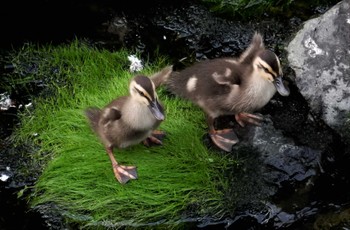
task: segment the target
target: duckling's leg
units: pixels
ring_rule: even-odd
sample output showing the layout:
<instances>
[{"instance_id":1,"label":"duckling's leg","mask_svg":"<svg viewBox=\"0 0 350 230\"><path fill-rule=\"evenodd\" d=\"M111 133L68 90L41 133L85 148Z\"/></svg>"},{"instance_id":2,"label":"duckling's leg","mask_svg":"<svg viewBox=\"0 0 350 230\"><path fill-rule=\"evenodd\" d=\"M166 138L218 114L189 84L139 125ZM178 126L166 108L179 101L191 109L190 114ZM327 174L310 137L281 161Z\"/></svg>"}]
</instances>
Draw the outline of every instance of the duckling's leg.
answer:
<instances>
[{"instance_id":1,"label":"duckling's leg","mask_svg":"<svg viewBox=\"0 0 350 230\"><path fill-rule=\"evenodd\" d=\"M236 121L240 124L239 125L243 127L248 123L255 125L260 126L262 121L263 121L263 117L256 115L248 113L239 113L235 115L235 117Z\"/></svg>"},{"instance_id":2,"label":"duckling's leg","mask_svg":"<svg viewBox=\"0 0 350 230\"><path fill-rule=\"evenodd\" d=\"M143 142L144 145L148 147L149 147L153 144L160 145L162 145L162 140L163 140L165 136L165 132L158 130L154 130L151 135L151 137L150 135L147 139L146 138Z\"/></svg>"},{"instance_id":3,"label":"duckling's leg","mask_svg":"<svg viewBox=\"0 0 350 230\"><path fill-rule=\"evenodd\" d=\"M209 133L210 137L216 146L220 148L225 151L230 152L232 149L233 145L234 145L239 142L239 140L233 129L229 129L215 130L214 123L214 118L208 116L207 119L208 124L209 128Z\"/></svg>"},{"instance_id":4,"label":"duckling's leg","mask_svg":"<svg viewBox=\"0 0 350 230\"><path fill-rule=\"evenodd\" d=\"M137 179L137 175L136 168L135 166L127 166L119 165L115 158L113 154L112 147L106 147L106 150L112 163L113 171L116 178L121 184L125 184L126 183L131 179Z\"/></svg>"}]
</instances>

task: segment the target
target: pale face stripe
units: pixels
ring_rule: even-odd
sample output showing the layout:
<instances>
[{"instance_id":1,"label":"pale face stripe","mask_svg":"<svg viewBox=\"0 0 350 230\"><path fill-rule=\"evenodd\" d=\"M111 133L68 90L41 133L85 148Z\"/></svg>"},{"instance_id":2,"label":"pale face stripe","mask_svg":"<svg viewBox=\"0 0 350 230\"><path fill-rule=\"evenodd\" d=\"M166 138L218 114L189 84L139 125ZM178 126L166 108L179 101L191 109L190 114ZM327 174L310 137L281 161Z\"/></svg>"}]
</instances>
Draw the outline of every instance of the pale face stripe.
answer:
<instances>
[{"instance_id":1,"label":"pale face stripe","mask_svg":"<svg viewBox=\"0 0 350 230\"><path fill-rule=\"evenodd\" d=\"M264 68L268 70L269 73L266 74L269 74L270 73L274 76L272 77L277 77L277 73L263 60L259 57L257 57L255 61L254 60L255 65L264 67Z\"/></svg>"}]
</instances>

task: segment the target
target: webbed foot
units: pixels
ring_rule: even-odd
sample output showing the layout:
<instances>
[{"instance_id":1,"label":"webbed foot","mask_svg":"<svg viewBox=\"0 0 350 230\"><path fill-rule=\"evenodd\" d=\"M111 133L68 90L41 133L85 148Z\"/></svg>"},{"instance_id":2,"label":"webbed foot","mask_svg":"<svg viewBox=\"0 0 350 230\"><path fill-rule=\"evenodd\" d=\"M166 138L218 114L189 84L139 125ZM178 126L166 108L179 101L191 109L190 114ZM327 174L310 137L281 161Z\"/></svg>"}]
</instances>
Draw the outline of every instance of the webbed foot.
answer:
<instances>
[{"instance_id":1,"label":"webbed foot","mask_svg":"<svg viewBox=\"0 0 350 230\"><path fill-rule=\"evenodd\" d=\"M124 184L128 182L129 180L133 179L137 179L137 174L136 167L134 166L125 166L117 164L113 164L113 171L116 178L121 184Z\"/></svg>"},{"instance_id":2,"label":"webbed foot","mask_svg":"<svg viewBox=\"0 0 350 230\"><path fill-rule=\"evenodd\" d=\"M158 130L154 130L151 135L152 136L150 136L143 141L143 144L148 147L149 147L155 144L156 145L162 145L162 141L164 138L166 134L165 133L165 132Z\"/></svg>"},{"instance_id":3,"label":"webbed foot","mask_svg":"<svg viewBox=\"0 0 350 230\"><path fill-rule=\"evenodd\" d=\"M236 114L235 117L236 121L238 122L241 127L244 127L247 123L255 125L260 126L262 121L263 121L263 117L256 115L248 113L238 113L240 114Z\"/></svg>"},{"instance_id":4,"label":"webbed foot","mask_svg":"<svg viewBox=\"0 0 350 230\"><path fill-rule=\"evenodd\" d=\"M227 152L231 152L233 145L234 145L239 142L239 140L237 136L233 130L231 129L224 129L222 130L211 130L209 133L210 136L215 145L221 149Z\"/></svg>"}]
</instances>

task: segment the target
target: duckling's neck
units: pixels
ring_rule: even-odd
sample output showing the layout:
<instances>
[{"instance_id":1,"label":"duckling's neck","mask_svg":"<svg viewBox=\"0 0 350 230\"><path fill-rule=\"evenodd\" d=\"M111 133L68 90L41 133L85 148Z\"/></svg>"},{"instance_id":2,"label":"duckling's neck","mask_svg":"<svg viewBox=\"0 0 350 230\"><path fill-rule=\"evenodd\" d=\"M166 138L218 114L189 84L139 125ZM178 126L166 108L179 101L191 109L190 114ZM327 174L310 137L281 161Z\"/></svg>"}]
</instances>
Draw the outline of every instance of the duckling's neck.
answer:
<instances>
[{"instance_id":1,"label":"duckling's neck","mask_svg":"<svg viewBox=\"0 0 350 230\"><path fill-rule=\"evenodd\" d=\"M270 82L259 75L257 71L254 70L250 78L245 79L240 86L238 95L241 95L235 100L235 104L233 107L236 112L253 112L260 109L267 104L274 94L275 94L276 90L275 86Z\"/></svg>"},{"instance_id":2,"label":"duckling's neck","mask_svg":"<svg viewBox=\"0 0 350 230\"><path fill-rule=\"evenodd\" d=\"M148 130L153 128L157 122L157 121L151 112L147 105L143 104L136 100L132 98L129 98L129 101L126 103L124 108L125 114L127 114L124 118L124 122L135 129L140 130Z\"/></svg>"}]
</instances>

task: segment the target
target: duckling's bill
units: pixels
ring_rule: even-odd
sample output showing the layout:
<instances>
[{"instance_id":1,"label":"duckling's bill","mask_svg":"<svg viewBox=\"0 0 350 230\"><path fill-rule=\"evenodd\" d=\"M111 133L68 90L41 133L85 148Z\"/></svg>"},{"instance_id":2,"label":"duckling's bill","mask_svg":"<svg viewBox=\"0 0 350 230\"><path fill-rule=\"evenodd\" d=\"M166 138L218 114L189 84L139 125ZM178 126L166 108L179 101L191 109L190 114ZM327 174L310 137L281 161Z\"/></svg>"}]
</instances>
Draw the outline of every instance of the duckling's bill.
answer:
<instances>
[{"instance_id":1,"label":"duckling's bill","mask_svg":"<svg viewBox=\"0 0 350 230\"><path fill-rule=\"evenodd\" d=\"M154 100L156 101L151 101L149 105L148 106L148 107L154 116L157 120L163 121L165 118L164 112L161 105L159 104L158 100Z\"/></svg>"},{"instance_id":2,"label":"duckling's bill","mask_svg":"<svg viewBox=\"0 0 350 230\"><path fill-rule=\"evenodd\" d=\"M278 93L283 96L289 96L290 92L290 91L284 84L282 78L282 76L278 76L276 79L275 77L274 84L276 88Z\"/></svg>"}]
</instances>

